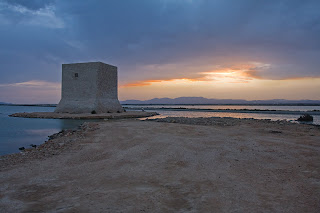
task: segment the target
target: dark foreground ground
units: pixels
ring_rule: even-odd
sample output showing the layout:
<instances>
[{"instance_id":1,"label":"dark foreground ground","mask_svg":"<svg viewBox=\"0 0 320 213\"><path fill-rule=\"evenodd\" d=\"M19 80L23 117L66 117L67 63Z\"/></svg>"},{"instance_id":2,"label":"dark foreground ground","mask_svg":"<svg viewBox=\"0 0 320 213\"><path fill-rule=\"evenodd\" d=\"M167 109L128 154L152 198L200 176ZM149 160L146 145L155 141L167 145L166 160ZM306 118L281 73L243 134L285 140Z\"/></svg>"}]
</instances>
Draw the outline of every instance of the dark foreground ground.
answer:
<instances>
[{"instance_id":1,"label":"dark foreground ground","mask_svg":"<svg viewBox=\"0 0 320 213\"><path fill-rule=\"evenodd\" d=\"M36 149L27 150L21 154L16 154L0 157L0 212L320 212L320 129L316 126L293 124L282 122L214 118L210 119L198 119L170 118L153 121L119 120L85 124L77 131L66 131L55 135L47 142Z\"/></svg>"}]
</instances>

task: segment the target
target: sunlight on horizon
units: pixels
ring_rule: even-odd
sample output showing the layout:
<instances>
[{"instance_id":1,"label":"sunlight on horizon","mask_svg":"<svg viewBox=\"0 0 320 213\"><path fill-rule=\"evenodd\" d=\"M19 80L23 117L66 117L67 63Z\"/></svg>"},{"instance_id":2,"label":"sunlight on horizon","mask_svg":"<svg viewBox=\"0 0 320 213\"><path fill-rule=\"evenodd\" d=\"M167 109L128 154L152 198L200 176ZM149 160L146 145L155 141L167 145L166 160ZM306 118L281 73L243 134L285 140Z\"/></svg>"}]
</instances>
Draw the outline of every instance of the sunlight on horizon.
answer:
<instances>
[{"instance_id":1,"label":"sunlight on horizon","mask_svg":"<svg viewBox=\"0 0 320 213\"><path fill-rule=\"evenodd\" d=\"M257 71L257 66L250 64L210 70L195 72L193 77L158 79L153 79L141 81L135 81L127 83L119 83L119 100L135 99L144 100L155 98L199 97L225 99L239 99L254 100L277 99L307 99L320 100L319 87L320 89L320 78L313 78L309 77L299 78L293 78L276 80L260 77L261 72ZM61 86L61 82L51 82L35 80L8 84L0 84L1 89L0 94L5 98L1 101L16 103L55 103L60 100Z\"/></svg>"},{"instance_id":2,"label":"sunlight on horizon","mask_svg":"<svg viewBox=\"0 0 320 213\"><path fill-rule=\"evenodd\" d=\"M184 96L200 96L208 98L235 99L259 100L268 99L312 99L319 100L320 98L319 90L320 86L320 78L312 78L273 80L253 78L228 72L226 73L214 73L215 78L203 80L177 79L158 81L149 81L133 86L123 86L119 88L119 97L121 100L132 99L139 99L144 100L154 98L160 98L165 97L174 98ZM218 75L222 77L217 77Z\"/></svg>"}]
</instances>

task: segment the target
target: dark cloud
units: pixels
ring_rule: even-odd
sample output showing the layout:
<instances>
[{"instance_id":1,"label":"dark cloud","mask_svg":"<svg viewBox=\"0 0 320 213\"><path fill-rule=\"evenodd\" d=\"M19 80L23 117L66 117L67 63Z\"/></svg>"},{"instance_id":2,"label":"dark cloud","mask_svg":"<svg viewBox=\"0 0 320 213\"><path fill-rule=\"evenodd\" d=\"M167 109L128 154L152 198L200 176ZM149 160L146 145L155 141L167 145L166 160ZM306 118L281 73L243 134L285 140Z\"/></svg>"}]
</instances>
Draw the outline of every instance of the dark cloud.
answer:
<instances>
[{"instance_id":1,"label":"dark cloud","mask_svg":"<svg viewBox=\"0 0 320 213\"><path fill-rule=\"evenodd\" d=\"M0 56L1 83L34 80L59 81L61 63L88 61L101 61L119 66L121 72L120 76L122 81L137 80L143 77L150 80L153 74L164 78L185 75L190 76L193 71L207 71L205 70L196 70L197 65L206 67L215 66L233 66L239 63L257 62L271 65L269 70L265 70L259 74L266 78L278 79L290 77L320 76L319 66L320 50L320 1L286 0L263 1L249 0L240 1L232 0L217 1L205 0L157 0L121 1L117 0L101 1L94 0L90 1L69 0L43 1L21 1L4 1L0 3L3 7L0 11ZM175 69L144 69L150 65L164 65L166 64L178 64ZM195 67L187 71L180 69L189 65Z\"/></svg>"},{"instance_id":2,"label":"dark cloud","mask_svg":"<svg viewBox=\"0 0 320 213\"><path fill-rule=\"evenodd\" d=\"M54 4L55 0L4 0L4 2L10 5L17 6L21 6L31 10L38 10L42 8L45 8L46 6Z\"/></svg>"}]
</instances>

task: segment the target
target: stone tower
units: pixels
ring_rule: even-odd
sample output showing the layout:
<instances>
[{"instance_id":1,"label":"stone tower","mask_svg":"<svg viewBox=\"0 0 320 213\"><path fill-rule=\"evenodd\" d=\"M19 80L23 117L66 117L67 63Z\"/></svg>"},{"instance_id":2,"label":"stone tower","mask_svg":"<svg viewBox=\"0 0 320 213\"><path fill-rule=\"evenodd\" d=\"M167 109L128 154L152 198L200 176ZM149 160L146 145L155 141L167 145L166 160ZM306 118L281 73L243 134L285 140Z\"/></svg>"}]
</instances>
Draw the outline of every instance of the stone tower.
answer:
<instances>
[{"instance_id":1,"label":"stone tower","mask_svg":"<svg viewBox=\"0 0 320 213\"><path fill-rule=\"evenodd\" d=\"M94 110L96 113L119 112L123 112L123 109L118 100L118 90L117 67L100 62L91 62L87 63L62 64L62 97L55 111L55 112L72 113L90 113Z\"/></svg>"}]
</instances>

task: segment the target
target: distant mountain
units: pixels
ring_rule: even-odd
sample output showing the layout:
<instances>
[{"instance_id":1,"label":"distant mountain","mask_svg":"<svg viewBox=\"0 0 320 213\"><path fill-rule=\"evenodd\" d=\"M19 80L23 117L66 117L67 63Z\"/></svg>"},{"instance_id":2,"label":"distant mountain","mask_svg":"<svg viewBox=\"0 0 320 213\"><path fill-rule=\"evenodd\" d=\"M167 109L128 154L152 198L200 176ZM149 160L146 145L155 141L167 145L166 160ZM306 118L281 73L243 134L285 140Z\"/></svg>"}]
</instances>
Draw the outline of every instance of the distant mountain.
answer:
<instances>
[{"instance_id":1,"label":"distant mountain","mask_svg":"<svg viewBox=\"0 0 320 213\"><path fill-rule=\"evenodd\" d=\"M209 99L201 97L181 97L172 99L168 98L156 98L149 100L142 101L140 100L131 100L121 101L121 104L156 104L154 105L161 104L173 104L177 105L192 104L204 104L202 105L211 104L221 104L234 105L232 104L241 105L251 104L262 105L280 105L282 104L287 105L285 104L294 105L320 105L320 100L287 100L283 99L261 100L257 100L249 101L242 99Z\"/></svg>"},{"instance_id":2,"label":"distant mountain","mask_svg":"<svg viewBox=\"0 0 320 213\"><path fill-rule=\"evenodd\" d=\"M0 105L8 104L10 103L0 102Z\"/></svg>"},{"instance_id":3,"label":"distant mountain","mask_svg":"<svg viewBox=\"0 0 320 213\"><path fill-rule=\"evenodd\" d=\"M47 107L55 107L58 105L56 104L14 104L10 103L0 102L0 105L4 105L17 106L32 106Z\"/></svg>"}]
</instances>

